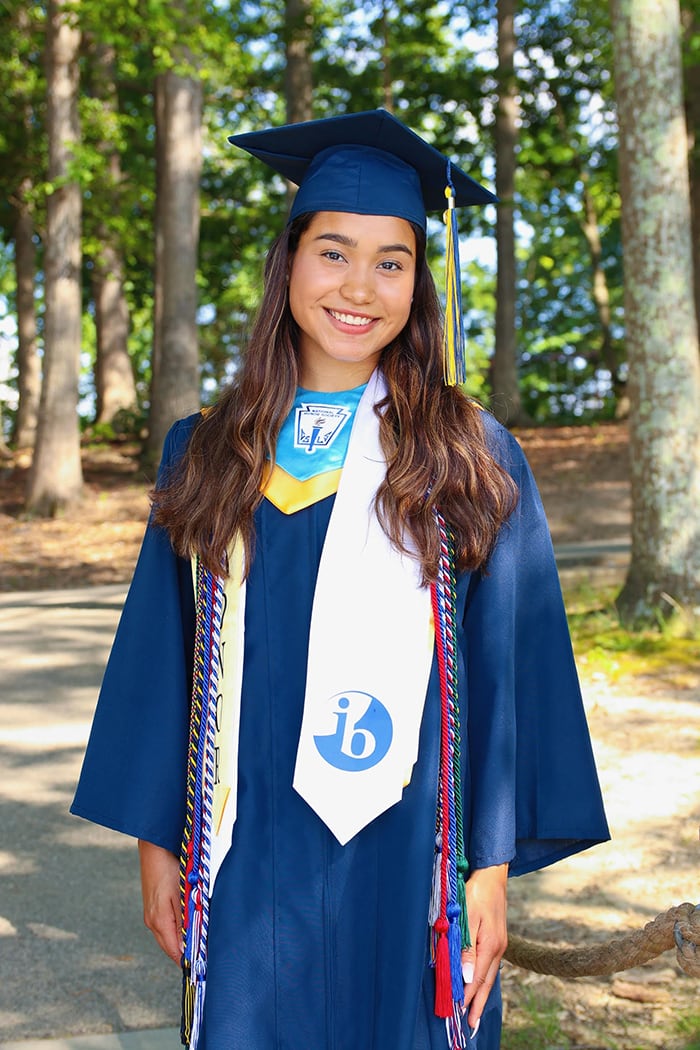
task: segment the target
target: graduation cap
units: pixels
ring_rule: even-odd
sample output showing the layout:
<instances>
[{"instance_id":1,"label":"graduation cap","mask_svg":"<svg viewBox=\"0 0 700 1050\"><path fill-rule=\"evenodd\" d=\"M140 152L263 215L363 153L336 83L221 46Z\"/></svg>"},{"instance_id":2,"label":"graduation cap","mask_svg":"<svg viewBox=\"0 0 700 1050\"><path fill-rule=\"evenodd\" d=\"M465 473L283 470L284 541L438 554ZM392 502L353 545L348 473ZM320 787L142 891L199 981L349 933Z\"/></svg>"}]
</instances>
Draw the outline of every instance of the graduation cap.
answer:
<instances>
[{"instance_id":1,"label":"graduation cap","mask_svg":"<svg viewBox=\"0 0 700 1050\"><path fill-rule=\"evenodd\" d=\"M261 160L300 188L293 205L290 219L309 211L341 211L362 214L396 215L426 228L426 211L444 211L448 165L457 207L495 202L497 198L458 167L452 164L436 149L387 111L375 110L287 125L256 132L230 136L229 141Z\"/></svg>"},{"instance_id":2,"label":"graduation cap","mask_svg":"<svg viewBox=\"0 0 700 1050\"><path fill-rule=\"evenodd\" d=\"M465 381L464 350L458 244L455 207L493 203L497 198L386 110L379 109L287 125L228 137L229 141L259 159L299 187L290 214L290 221L307 212L334 211L372 215L391 215L414 222L425 231L427 211L447 211L446 273L447 277L445 340L445 381L451 385Z\"/></svg>"}]
</instances>

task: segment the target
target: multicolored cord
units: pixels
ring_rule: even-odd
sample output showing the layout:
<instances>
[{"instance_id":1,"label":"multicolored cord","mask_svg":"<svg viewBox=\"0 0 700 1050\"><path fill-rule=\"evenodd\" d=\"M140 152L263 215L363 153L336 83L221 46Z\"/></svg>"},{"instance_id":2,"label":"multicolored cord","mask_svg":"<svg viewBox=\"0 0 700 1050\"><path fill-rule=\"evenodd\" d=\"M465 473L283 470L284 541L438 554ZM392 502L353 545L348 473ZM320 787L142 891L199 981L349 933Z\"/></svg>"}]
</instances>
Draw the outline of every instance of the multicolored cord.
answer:
<instances>
[{"instance_id":1,"label":"multicolored cord","mask_svg":"<svg viewBox=\"0 0 700 1050\"><path fill-rule=\"evenodd\" d=\"M449 1050L462 1050L466 1045L461 1019L464 991L461 957L462 950L471 946L467 918L465 880L468 868L464 848L461 777L461 748L456 635L456 581L453 537L445 520L436 507L435 516L440 538L440 561L437 580L431 587L441 699L441 745L436 827L436 854L431 908L432 950L436 976L435 1014L446 1019Z\"/></svg>"},{"instance_id":2,"label":"multicolored cord","mask_svg":"<svg viewBox=\"0 0 700 1050\"><path fill-rule=\"evenodd\" d=\"M224 594L224 580L206 570L197 560L196 575L196 622L193 683L186 788L186 816L180 860L180 889L182 912L183 946L182 962L183 978L181 1042L192 1050L196 1050L202 1022L205 990L210 883L210 862L214 765L214 745L220 652L220 636Z\"/></svg>"},{"instance_id":3,"label":"multicolored cord","mask_svg":"<svg viewBox=\"0 0 700 1050\"><path fill-rule=\"evenodd\" d=\"M464 851L461 781L461 760L456 633L456 581L452 532L437 508L435 514L441 549L438 579L431 587L441 699L441 728L439 784L437 804L435 870L431 907L432 951L436 974L435 1014L445 1019L449 1050L464 1050L466 1045L460 1013L464 998L461 961L461 950L470 946L464 883L468 867ZM196 564L196 623L193 684L186 786L186 817L181 853L180 880L183 932L183 981L181 1042L192 1050L196 1050L201 1029L206 981L206 961L209 909L212 806L214 779L214 744L220 656L220 636L224 597L224 580Z\"/></svg>"}]
</instances>

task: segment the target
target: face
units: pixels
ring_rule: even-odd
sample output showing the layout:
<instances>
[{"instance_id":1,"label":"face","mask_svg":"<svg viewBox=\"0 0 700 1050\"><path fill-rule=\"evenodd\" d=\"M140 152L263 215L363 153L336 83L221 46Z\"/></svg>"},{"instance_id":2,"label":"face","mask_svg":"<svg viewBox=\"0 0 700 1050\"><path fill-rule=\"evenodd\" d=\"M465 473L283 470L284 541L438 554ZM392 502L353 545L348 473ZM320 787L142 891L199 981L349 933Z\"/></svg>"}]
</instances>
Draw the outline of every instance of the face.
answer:
<instances>
[{"instance_id":1,"label":"face","mask_svg":"<svg viewBox=\"0 0 700 1050\"><path fill-rule=\"evenodd\" d=\"M309 389L326 391L348 389L366 382L377 365L383 349L401 332L408 320L414 288L416 261L416 239L410 223L400 218L328 212L318 212L302 235L291 265L289 284L290 310L299 329L299 384Z\"/></svg>"}]
</instances>

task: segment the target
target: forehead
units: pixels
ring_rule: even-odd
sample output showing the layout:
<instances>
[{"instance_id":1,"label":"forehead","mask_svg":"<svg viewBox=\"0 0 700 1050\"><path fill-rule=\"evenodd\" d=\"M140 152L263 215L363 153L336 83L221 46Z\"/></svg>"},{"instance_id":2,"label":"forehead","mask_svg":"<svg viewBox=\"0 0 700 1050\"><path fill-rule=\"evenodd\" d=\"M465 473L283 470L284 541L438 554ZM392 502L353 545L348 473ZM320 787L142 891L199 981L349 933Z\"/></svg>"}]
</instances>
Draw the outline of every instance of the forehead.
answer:
<instances>
[{"instance_id":1,"label":"forehead","mask_svg":"<svg viewBox=\"0 0 700 1050\"><path fill-rule=\"evenodd\" d=\"M416 246L415 234L411 223L402 218L385 215L369 215L344 212L322 211L315 214L305 232L304 239L312 240L327 234L341 235L356 242L359 246L376 249L381 247L402 244L414 251Z\"/></svg>"}]
</instances>

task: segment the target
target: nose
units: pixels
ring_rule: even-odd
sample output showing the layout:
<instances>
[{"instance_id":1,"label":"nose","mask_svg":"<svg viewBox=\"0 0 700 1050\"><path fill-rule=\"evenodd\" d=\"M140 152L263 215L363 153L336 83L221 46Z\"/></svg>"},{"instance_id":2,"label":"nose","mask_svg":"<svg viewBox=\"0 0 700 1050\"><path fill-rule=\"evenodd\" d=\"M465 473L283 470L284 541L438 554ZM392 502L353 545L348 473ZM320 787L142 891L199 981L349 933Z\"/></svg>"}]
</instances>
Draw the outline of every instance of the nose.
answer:
<instances>
[{"instance_id":1,"label":"nose","mask_svg":"<svg viewBox=\"0 0 700 1050\"><path fill-rule=\"evenodd\" d=\"M373 276L363 268L353 268L346 273L340 289L341 294L347 301L358 305L371 302L375 295Z\"/></svg>"}]
</instances>

